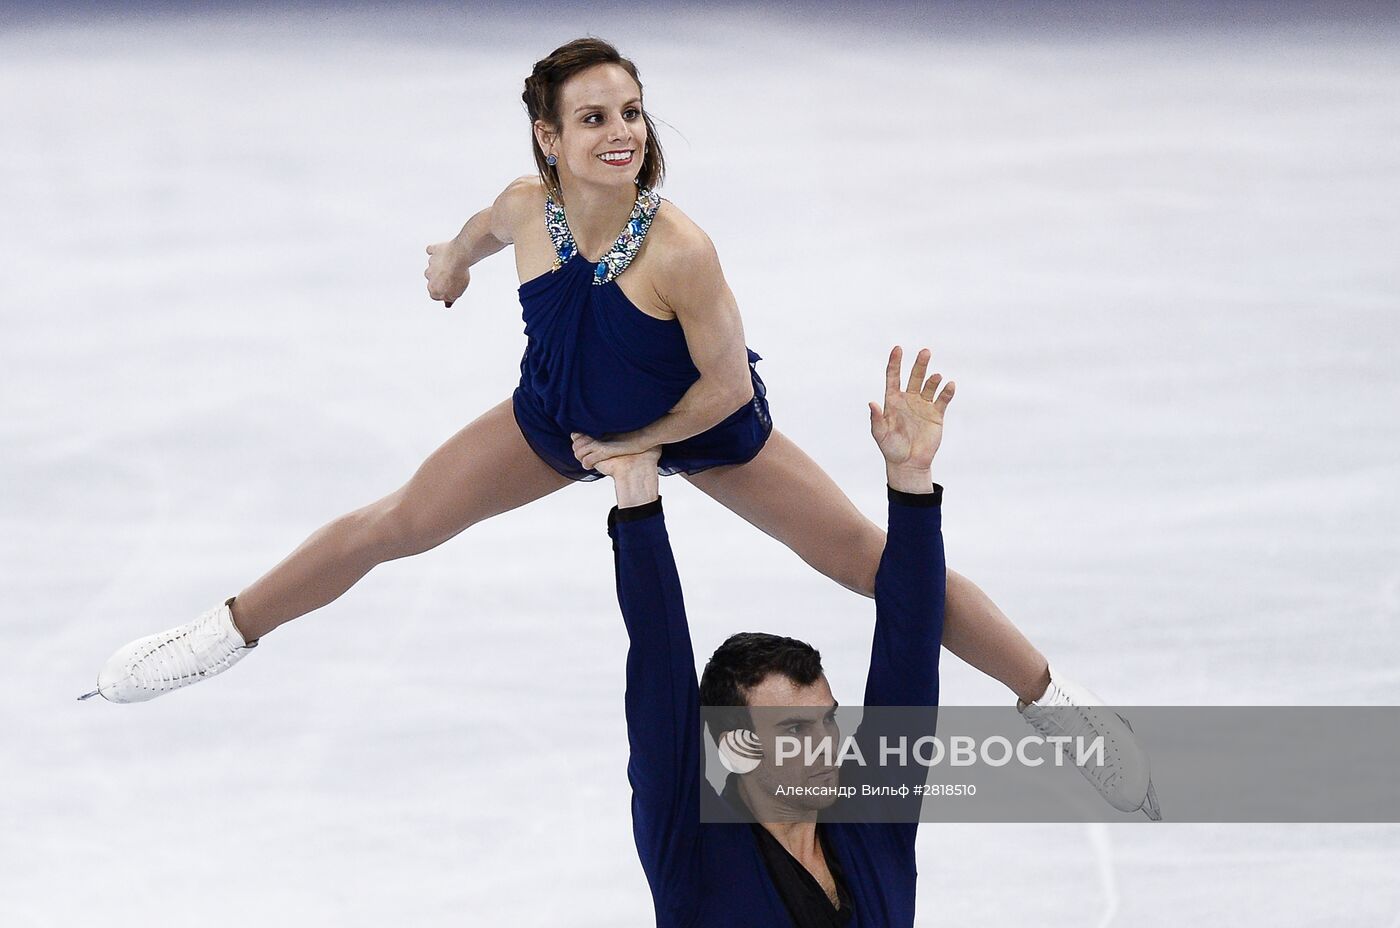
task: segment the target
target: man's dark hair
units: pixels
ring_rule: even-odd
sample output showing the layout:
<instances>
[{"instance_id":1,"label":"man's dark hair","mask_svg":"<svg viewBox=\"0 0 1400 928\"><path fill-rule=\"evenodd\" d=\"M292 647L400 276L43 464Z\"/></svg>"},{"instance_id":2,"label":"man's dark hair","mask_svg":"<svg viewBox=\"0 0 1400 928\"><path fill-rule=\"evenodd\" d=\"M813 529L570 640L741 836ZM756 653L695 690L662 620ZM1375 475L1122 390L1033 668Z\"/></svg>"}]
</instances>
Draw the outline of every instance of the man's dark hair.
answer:
<instances>
[{"instance_id":1,"label":"man's dark hair","mask_svg":"<svg viewBox=\"0 0 1400 928\"><path fill-rule=\"evenodd\" d=\"M791 638L763 633L745 632L732 635L715 651L705 666L700 683L700 704L705 707L738 707L732 712L707 711L706 725L717 742L728 730L753 727L748 709L747 691L772 674L781 674L800 687L813 684L823 673L820 653L808 643Z\"/></svg>"}]
</instances>

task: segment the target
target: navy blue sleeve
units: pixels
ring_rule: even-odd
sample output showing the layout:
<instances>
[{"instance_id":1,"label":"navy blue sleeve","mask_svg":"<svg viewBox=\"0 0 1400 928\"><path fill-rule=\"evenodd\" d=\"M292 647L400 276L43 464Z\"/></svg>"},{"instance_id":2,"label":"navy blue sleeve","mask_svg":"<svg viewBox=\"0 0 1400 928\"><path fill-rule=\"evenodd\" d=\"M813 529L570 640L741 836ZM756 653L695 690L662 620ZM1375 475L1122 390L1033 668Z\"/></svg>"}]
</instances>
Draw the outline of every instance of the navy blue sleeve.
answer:
<instances>
[{"instance_id":1,"label":"navy blue sleeve","mask_svg":"<svg viewBox=\"0 0 1400 928\"><path fill-rule=\"evenodd\" d=\"M699 697L692 646L678 576L659 499L645 506L611 511L608 530L613 542L618 600L629 637L625 707L630 753L627 775L633 792L632 807L634 837L661 924L681 921L698 909L700 880L699 855L699 810L702 770Z\"/></svg>"},{"instance_id":2,"label":"navy blue sleeve","mask_svg":"<svg viewBox=\"0 0 1400 928\"><path fill-rule=\"evenodd\" d=\"M907 494L889 488L889 516L887 538L875 580L876 619L872 654L864 700L866 706L937 706L939 698L939 660L944 624L946 569L941 528L942 487L935 484L933 494Z\"/></svg>"},{"instance_id":3,"label":"navy blue sleeve","mask_svg":"<svg viewBox=\"0 0 1400 928\"><path fill-rule=\"evenodd\" d=\"M866 758L878 758L880 741L916 736L909 725L921 721L907 711L893 715L872 707L895 706L937 706L939 698L939 661L943 631L946 572L941 531L941 487L935 484L932 494L908 494L890 489L887 539L875 580L876 624L864 701L865 714L854 738ZM900 864L913 867L921 796L912 795L901 798L876 797L869 800L849 800L847 812L871 821L883 821L896 844ZM872 765L855 769L850 785L898 786L915 782L909 767ZM919 733L932 735L936 724L933 710Z\"/></svg>"}]
</instances>

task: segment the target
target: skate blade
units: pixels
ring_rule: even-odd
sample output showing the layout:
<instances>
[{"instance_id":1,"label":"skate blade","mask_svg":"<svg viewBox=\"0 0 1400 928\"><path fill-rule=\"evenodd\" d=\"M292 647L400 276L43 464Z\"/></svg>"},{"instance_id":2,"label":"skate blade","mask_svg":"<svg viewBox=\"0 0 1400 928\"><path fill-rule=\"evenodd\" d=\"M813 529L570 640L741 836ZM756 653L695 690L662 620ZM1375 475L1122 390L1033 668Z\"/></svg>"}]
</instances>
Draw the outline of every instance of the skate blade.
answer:
<instances>
[{"instance_id":1,"label":"skate blade","mask_svg":"<svg viewBox=\"0 0 1400 928\"><path fill-rule=\"evenodd\" d=\"M1155 791L1155 786L1149 781L1148 787L1142 810L1151 821L1159 822L1163 821L1162 815Z\"/></svg>"}]
</instances>

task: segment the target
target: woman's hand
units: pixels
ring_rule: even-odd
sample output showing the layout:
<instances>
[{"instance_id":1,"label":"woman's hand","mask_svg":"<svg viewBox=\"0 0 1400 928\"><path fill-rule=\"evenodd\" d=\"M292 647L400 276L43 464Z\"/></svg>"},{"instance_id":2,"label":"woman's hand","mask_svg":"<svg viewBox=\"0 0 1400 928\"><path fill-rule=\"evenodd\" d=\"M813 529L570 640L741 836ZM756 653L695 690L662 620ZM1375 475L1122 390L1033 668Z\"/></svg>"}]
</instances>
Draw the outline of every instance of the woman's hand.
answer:
<instances>
[{"instance_id":1,"label":"woman's hand","mask_svg":"<svg viewBox=\"0 0 1400 928\"><path fill-rule=\"evenodd\" d=\"M646 450L639 453L616 456L601 462L595 469L607 476L619 479L631 474L649 474L655 477L661 452L659 447Z\"/></svg>"},{"instance_id":2,"label":"woman's hand","mask_svg":"<svg viewBox=\"0 0 1400 928\"><path fill-rule=\"evenodd\" d=\"M435 301L444 301L446 307L450 308L466 289L470 280L468 256L466 249L455 239L427 246L428 262L424 275L428 282L427 287L430 298Z\"/></svg>"},{"instance_id":3,"label":"woman's hand","mask_svg":"<svg viewBox=\"0 0 1400 928\"><path fill-rule=\"evenodd\" d=\"M886 461L891 487L908 492L929 492L931 464L941 442L944 414L954 394L956 384L950 380L939 393L942 375L937 373L925 378L931 354L926 348L920 351L912 368L906 388L901 392L902 347L896 346L891 352L886 371L886 389L883 409L873 402L869 404L872 435Z\"/></svg>"},{"instance_id":4,"label":"woman's hand","mask_svg":"<svg viewBox=\"0 0 1400 928\"><path fill-rule=\"evenodd\" d=\"M659 480L657 465L662 451L658 446L635 454L618 455L599 462L596 469L613 479L618 508L635 507L649 503L659 497Z\"/></svg>"},{"instance_id":5,"label":"woman's hand","mask_svg":"<svg viewBox=\"0 0 1400 928\"><path fill-rule=\"evenodd\" d=\"M582 466L607 474L599 465L612 458L649 452L655 450L659 459L660 451L658 447L650 447L648 443L638 438L636 432L621 435L609 440L599 440L584 434L571 432L573 453Z\"/></svg>"}]
</instances>

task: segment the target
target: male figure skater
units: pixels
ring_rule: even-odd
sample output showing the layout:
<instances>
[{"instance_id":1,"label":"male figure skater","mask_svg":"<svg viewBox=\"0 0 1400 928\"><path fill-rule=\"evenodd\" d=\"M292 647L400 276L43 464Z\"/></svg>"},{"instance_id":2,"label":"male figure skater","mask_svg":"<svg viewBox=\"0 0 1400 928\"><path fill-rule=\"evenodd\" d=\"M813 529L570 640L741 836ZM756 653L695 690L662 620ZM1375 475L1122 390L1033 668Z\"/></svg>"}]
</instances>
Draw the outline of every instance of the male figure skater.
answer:
<instances>
[{"instance_id":1,"label":"male figure skater","mask_svg":"<svg viewBox=\"0 0 1400 928\"><path fill-rule=\"evenodd\" d=\"M619 601L630 638L625 705L631 754L628 766L635 840L653 894L658 926L753 928L837 926L912 926L915 907L915 823L823 823L797 809L777 810L757 790L730 782L725 798L744 802L760 823L700 822L700 805L721 802L704 778L701 745L700 693L722 705L803 707L814 716L798 724L828 725L835 703L815 651L801 642L769 635L734 635L715 653L697 687L690 636L658 491L657 451L609 460L597 466L614 480L618 505L609 514ZM940 374L925 378L930 353L919 352L906 389L900 390L901 350L895 347L887 366L885 405L870 404L872 434L885 460L889 502L888 538L875 583L876 625L864 705L935 706L938 701L938 664L943 626L945 571L941 526L941 487L932 482L931 465L941 439L944 414L955 390L950 380L939 393Z\"/></svg>"}]
</instances>

